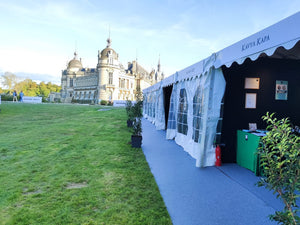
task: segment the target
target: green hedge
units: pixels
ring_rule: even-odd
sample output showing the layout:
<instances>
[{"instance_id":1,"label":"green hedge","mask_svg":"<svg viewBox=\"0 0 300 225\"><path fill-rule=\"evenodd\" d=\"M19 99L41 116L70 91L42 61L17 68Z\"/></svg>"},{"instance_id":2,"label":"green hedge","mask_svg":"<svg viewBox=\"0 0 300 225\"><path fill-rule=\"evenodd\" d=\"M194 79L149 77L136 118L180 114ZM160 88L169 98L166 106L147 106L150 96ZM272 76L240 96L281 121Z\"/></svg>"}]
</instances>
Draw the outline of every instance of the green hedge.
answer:
<instances>
[{"instance_id":1,"label":"green hedge","mask_svg":"<svg viewBox=\"0 0 300 225\"><path fill-rule=\"evenodd\" d=\"M4 94L2 95L1 96L1 100L4 101L13 101L13 96L12 95Z\"/></svg>"},{"instance_id":2,"label":"green hedge","mask_svg":"<svg viewBox=\"0 0 300 225\"><path fill-rule=\"evenodd\" d=\"M71 103L87 104L95 104L95 101L93 100L88 100L78 99L80 100L76 99L72 99Z\"/></svg>"}]
</instances>

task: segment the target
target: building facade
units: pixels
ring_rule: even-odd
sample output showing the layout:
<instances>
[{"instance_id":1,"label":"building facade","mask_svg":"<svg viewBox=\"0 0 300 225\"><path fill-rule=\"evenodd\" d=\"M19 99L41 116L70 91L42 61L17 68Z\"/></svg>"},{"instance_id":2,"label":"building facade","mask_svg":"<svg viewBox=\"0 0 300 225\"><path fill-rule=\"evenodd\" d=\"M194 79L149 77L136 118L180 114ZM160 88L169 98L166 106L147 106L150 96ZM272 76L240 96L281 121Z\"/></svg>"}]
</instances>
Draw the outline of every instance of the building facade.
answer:
<instances>
[{"instance_id":1,"label":"building facade","mask_svg":"<svg viewBox=\"0 0 300 225\"><path fill-rule=\"evenodd\" d=\"M117 100L135 100L135 98L137 91L142 90L162 80L164 76L160 68L160 59L158 63L157 71L153 69L150 73L147 71L135 61L129 62L126 70L119 60L119 56L115 50L111 48L111 39L107 38L107 47L101 51L98 51L98 62L96 68L84 68L81 59L78 59L77 52L74 53L74 57L68 64L66 69L62 71L61 86L61 101L65 103L77 102L80 103L99 103L103 100L110 102Z\"/></svg>"}]
</instances>

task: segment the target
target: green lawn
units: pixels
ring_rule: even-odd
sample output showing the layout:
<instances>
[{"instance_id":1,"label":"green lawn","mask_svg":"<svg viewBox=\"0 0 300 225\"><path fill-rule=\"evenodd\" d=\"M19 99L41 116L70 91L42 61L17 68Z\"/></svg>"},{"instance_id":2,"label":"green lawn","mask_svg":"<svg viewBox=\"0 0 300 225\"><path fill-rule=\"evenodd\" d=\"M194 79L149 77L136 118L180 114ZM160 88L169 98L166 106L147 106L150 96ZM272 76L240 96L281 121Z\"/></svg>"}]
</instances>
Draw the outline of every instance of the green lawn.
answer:
<instances>
[{"instance_id":1,"label":"green lawn","mask_svg":"<svg viewBox=\"0 0 300 225\"><path fill-rule=\"evenodd\" d=\"M34 104L8 103L2 102L0 116L0 224L158 224L171 224L170 218L156 184L141 149L134 149L128 144L131 135L126 125L126 113L124 108L106 108L110 111L97 111L102 107L98 106L51 104Z\"/></svg>"}]
</instances>

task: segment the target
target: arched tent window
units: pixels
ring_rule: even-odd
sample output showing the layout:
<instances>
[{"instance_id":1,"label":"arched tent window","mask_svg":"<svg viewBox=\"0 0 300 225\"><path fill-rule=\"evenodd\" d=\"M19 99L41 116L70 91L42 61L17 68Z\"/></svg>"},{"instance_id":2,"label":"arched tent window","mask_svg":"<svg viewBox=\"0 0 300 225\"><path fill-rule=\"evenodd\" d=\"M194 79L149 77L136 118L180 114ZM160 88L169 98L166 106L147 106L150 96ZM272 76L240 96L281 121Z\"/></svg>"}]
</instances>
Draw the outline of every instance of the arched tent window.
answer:
<instances>
[{"instance_id":1,"label":"arched tent window","mask_svg":"<svg viewBox=\"0 0 300 225\"><path fill-rule=\"evenodd\" d=\"M174 130L176 129L176 125L175 112L176 111L175 106L175 96L173 93L171 96L170 103L169 114L168 118L167 129L174 129Z\"/></svg>"},{"instance_id":2,"label":"arched tent window","mask_svg":"<svg viewBox=\"0 0 300 225\"><path fill-rule=\"evenodd\" d=\"M147 95L147 115L151 116L150 115L150 109L151 99L151 95L149 92Z\"/></svg>"},{"instance_id":3,"label":"arched tent window","mask_svg":"<svg viewBox=\"0 0 300 225\"><path fill-rule=\"evenodd\" d=\"M155 110L156 106L155 108L156 102L156 94L154 91L152 94L152 117L155 118Z\"/></svg>"},{"instance_id":4,"label":"arched tent window","mask_svg":"<svg viewBox=\"0 0 300 225\"><path fill-rule=\"evenodd\" d=\"M188 108L187 95L186 91L184 88L180 90L179 104L178 108L177 117L177 131L182 134L187 135L188 130L187 117Z\"/></svg>"},{"instance_id":5,"label":"arched tent window","mask_svg":"<svg viewBox=\"0 0 300 225\"><path fill-rule=\"evenodd\" d=\"M202 86L199 86L197 89L193 99L193 134L192 138L195 142L200 143L201 141L201 137L203 126L203 115L204 97L204 91Z\"/></svg>"},{"instance_id":6,"label":"arched tent window","mask_svg":"<svg viewBox=\"0 0 300 225\"><path fill-rule=\"evenodd\" d=\"M153 117L152 112L152 103L153 99L152 98L153 94L151 91L150 95L149 108L149 116L152 117Z\"/></svg>"}]
</instances>

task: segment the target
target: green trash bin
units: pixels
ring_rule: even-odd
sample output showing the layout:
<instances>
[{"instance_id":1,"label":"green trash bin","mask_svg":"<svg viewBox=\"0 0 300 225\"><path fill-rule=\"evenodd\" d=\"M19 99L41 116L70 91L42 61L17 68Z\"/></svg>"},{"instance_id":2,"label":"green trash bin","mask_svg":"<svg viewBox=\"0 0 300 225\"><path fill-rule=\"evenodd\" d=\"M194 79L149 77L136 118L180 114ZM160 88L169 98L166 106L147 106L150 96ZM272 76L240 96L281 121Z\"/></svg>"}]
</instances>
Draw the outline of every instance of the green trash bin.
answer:
<instances>
[{"instance_id":1,"label":"green trash bin","mask_svg":"<svg viewBox=\"0 0 300 225\"><path fill-rule=\"evenodd\" d=\"M260 138L265 134L257 133L252 133L240 130L238 130L237 133L237 164L252 171L258 176L260 175L259 156L258 158L257 152L260 142Z\"/></svg>"}]
</instances>

